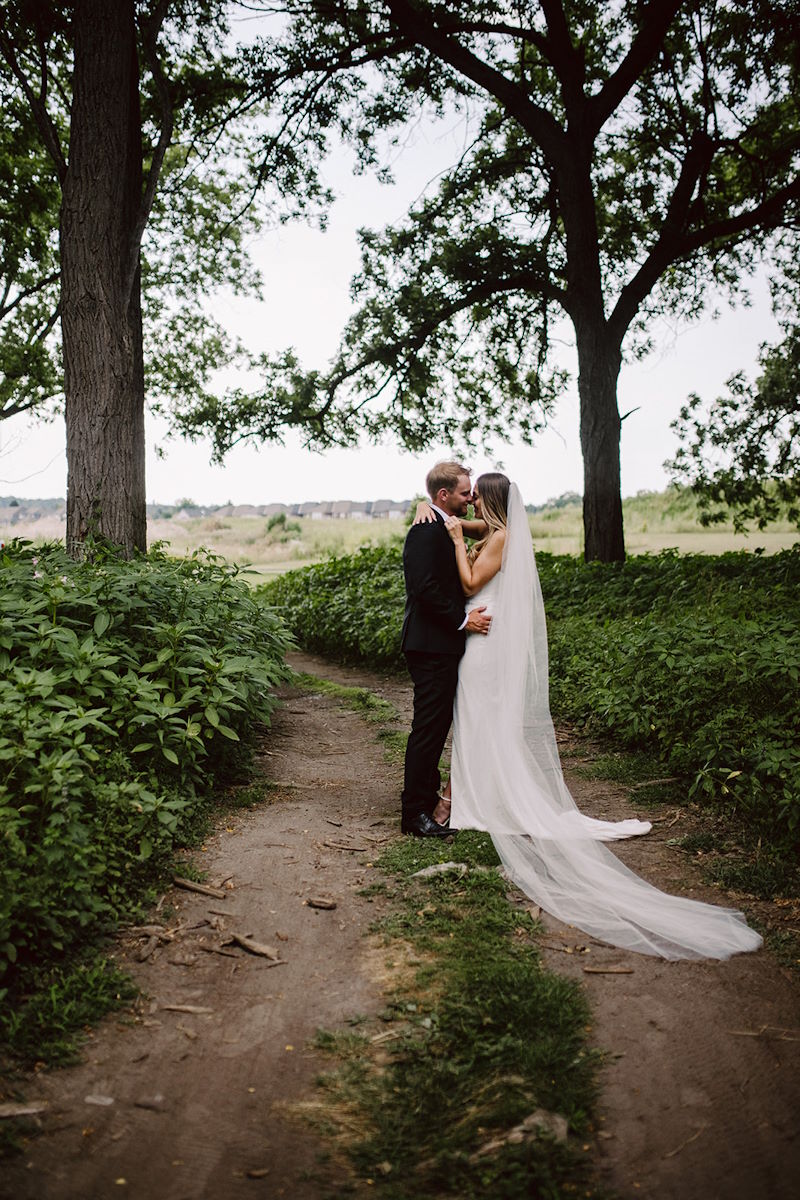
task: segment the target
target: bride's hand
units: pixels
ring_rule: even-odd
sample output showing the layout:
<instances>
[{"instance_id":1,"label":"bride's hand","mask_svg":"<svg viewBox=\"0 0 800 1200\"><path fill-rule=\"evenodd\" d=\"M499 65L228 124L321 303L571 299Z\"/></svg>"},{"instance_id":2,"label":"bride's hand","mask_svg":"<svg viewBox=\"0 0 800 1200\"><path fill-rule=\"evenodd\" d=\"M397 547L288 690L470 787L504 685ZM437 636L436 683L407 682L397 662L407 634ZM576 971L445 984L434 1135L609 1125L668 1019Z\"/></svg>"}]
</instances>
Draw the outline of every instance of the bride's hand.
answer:
<instances>
[{"instance_id":1,"label":"bride's hand","mask_svg":"<svg viewBox=\"0 0 800 1200\"><path fill-rule=\"evenodd\" d=\"M464 542L463 528L460 519L454 516L451 516L446 519L445 524L448 533L455 544L457 545Z\"/></svg>"},{"instance_id":2,"label":"bride's hand","mask_svg":"<svg viewBox=\"0 0 800 1200\"><path fill-rule=\"evenodd\" d=\"M415 517L412 523L414 525L422 523L431 523L435 521L435 516L434 511L427 501L421 500L417 505Z\"/></svg>"}]
</instances>

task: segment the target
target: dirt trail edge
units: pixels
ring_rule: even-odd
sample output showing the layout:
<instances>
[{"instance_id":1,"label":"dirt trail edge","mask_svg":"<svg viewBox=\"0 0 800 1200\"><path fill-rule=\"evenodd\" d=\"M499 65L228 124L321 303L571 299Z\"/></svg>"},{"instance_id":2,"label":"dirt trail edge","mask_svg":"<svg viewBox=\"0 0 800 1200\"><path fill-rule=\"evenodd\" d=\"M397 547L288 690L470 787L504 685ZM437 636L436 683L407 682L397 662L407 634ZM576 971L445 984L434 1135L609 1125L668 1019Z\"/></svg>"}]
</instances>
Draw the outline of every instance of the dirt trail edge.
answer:
<instances>
[{"instance_id":1,"label":"dirt trail edge","mask_svg":"<svg viewBox=\"0 0 800 1200\"><path fill-rule=\"evenodd\" d=\"M210 838L196 859L226 894L225 900L172 890L151 922L180 932L140 961L148 941L123 937L117 958L144 991L132 1017L107 1020L90 1039L82 1065L32 1076L23 1089L28 1101L47 1100L41 1134L0 1170L0 1196L22 1200L89 1200L124 1195L140 1200L226 1200L244 1195L317 1200L342 1176L311 1129L291 1117L291 1104L312 1096L315 1077L326 1064L308 1046L317 1028L340 1028L348 1019L383 1007L379 983L371 977L364 934L384 902L358 894L375 877L370 863L386 840L397 835L399 776L361 718L341 709L336 700L286 689L260 764L272 785L269 804L234 813ZM594 1010L593 1041L606 1052L595 1154L604 1179L619 1196L674 1200L795 1200L800 1169L800 1002L798 984L764 952L723 963L670 963L613 950L547 918L545 958L552 969L580 978ZM734 902L699 883L662 821L647 838L613 846L624 862L660 887L720 903ZM410 717L410 691L404 681L296 655L293 666L344 684L369 687ZM578 804L594 817L615 818L631 814L621 792L613 785L569 777ZM280 963L224 942L235 932L277 951ZM334 900L336 909L312 908L309 898Z\"/></svg>"}]
</instances>

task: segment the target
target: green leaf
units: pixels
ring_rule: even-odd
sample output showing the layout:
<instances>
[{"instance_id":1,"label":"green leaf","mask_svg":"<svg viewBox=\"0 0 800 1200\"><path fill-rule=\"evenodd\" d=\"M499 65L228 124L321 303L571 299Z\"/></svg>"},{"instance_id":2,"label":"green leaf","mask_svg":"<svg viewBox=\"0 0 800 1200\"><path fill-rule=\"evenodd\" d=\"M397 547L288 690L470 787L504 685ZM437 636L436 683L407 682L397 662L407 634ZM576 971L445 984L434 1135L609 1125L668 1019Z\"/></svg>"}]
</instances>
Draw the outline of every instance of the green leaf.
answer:
<instances>
[{"instance_id":1,"label":"green leaf","mask_svg":"<svg viewBox=\"0 0 800 1200\"><path fill-rule=\"evenodd\" d=\"M171 747L161 746L162 752L164 757L175 765L179 765L179 760L175 751Z\"/></svg>"},{"instance_id":2,"label":"green leaf","mask_svg":"<svg viewBox=\"0 0 800 1200\"><path fill-rule=\"evenodd\" d=\"M218 725L218 732L227 738L234 741L240 741L239 735L234 730L228 726L222 725Z\"/></svg>"},{"instance_id":3,"label":"green leaf","mask_svg":"<svg viewBox=\"0 0 800 1200\"><path fill-rule=\"evenodd\" d=\"M112 618L108 612L101 611L96 614L93 625L95 636L100 637L108 629L112 622Z\"/></svg>"}]
</instances>

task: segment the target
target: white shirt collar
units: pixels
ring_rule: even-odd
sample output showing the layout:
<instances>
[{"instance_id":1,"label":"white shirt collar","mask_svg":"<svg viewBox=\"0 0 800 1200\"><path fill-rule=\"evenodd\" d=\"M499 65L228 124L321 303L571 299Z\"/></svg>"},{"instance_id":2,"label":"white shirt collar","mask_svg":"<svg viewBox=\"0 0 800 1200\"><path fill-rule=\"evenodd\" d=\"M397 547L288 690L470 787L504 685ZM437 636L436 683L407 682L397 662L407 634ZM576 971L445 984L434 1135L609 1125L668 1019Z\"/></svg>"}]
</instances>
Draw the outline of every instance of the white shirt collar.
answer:
<instances>
[{"instance_id":1,"label":"white shirt collar","mask_svg":"<svg viewBox=\"0 0 800 1200\"><path fill-rule=\"evenodd\" d=\"M446 521L448 520L450 515L435 504L429 501L431 507Z\"/></svg>"}]
</instances>

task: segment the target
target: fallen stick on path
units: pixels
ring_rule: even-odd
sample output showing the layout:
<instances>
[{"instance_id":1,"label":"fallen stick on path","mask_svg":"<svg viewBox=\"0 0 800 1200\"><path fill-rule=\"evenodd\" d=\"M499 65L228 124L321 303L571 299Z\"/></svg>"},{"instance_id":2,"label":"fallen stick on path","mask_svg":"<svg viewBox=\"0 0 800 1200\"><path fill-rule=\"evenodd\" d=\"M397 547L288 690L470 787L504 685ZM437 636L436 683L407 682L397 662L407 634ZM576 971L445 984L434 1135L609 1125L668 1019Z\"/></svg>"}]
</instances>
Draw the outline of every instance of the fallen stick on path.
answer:
<instances>
[{"instance_id":1,"label":"fallen stick on path","mask_svg":"<svg viewBox=\"0 0 800 1200\"><path fill-rule=\"evenodd\" d=\"M173 884L178 887L212 897L218 899L225 899L228 893L225 890L196 882L179 876L173 876Z\"/></svg>"},{"instance_id":2,"label":"fallen stick on path","mask_svg":"<svg viewBox=\"0 0 800 1200\"><path fill-rule=\"evenodd\" d=\"M630 790L632 790L679 781L679 777L661 777L633 783L629 785Z\"/></svg>"},{"instance_id":3,"label":"fallen stick on path","mask_svg":"<svg viewBox=\"0 0 800 1200\"><path fill-rule=\"evenodd\" d=\"M213 1008L187 1004L167 1004L160 1006L162 1010L194 1014L211 1014L214 1012Z\"/></svg>"},{"instance_id":4,"label":"fallen stick on path","mask_svg":"<svg viewBox=\"0 0 800 1200\"><path fill-rule=\"evenodd\" d=\"M221 947L210 945L203 943L198 943L198 948L203 951L210 953L215 953L224 956L236 958L240 957L235 951L227 950Z\"/></svg>"},{"instance_id":5,"label":"fallen stick on path","mask_svg":"<svg viewBox=\"0 0 800 1200\"><path fill-rule=\"evenodd\" d=\"M586 966L583 969L584 973L597 974L630 974L634 973L634 969L629 967L619 966L600 967Z\"/></svg>"},{"instance_id":6,"label":"fallen stick on path","mask_svg":"<svg viewBox=\"0 0 800 1200\"><path fill-rule=\"evenodd\" d=\"M246 950L255 955L267 958L276 961L280 961L280 956L278 951L270 946L256 941L246 936L231 931L228 936L228 940L232 941Z\"/></svg>"},{"instance_id":7,"label":"fallen stick on path","mask_svg":"<svg viewBox=\"0 0 800 1200\"><path fill-rule=\"evenodd\" d=\"M37 1115L47 1110L48 1105L45 1101L41 1103L30 1103L24 1104L8 1103L0 1104L0 1119L11 1119L21 1117Z\"/></svg>"},{"instance_id":8,"label":"fallen stick on path","mask_svg":"<svg viewBox=\"0 0 800 1200\"><path fill-rule=\"evenodd\" d=\"M667 1159L676 1156L680 1151L693 1142L708 1128L708 1124L704 1124L692 1135L673 1150L662 1155L662 1158Z\"/></svg>"},{"instance_id":9,"label":"fallen stick on path","mask_svg":"<svg viewBox=\"0 0 800 1200\"><path fill-rule=\"evenodd\" d=\"M326 847L339 850L347 851L366 852L370 847L365 846L326 840L322 843Z\"/></svg>"},{"instance_id":10,"label":"fallen stick on path","mask_svg":"<svg viewBox=\"0 0 800 1200\"><path fill-rule=\"evenodd\" d=\"M763 1026L758 1030L730 1030L726 1031L732 1036L736 1036L771 1039L781 1041L787 1041L796 1042L800 1041L800 1031L767 1026Z\"/></svg>"},{"instance_id":11,"label":"fallen stick on path","mask_svg":"<svg viewBox=\"0 0 800 1200\"><path fill-rule=\"evenodd\" d=\"M136 955L137 962L144 962L153 954L159 943L159 936L153 935L147 940L142 948L141 948Z\"/></svg>"},{"instance_id":12,"label":"fallen stick on path","mask_svg":"<svg viewBox=\"0 0 800 1200\"><path fill-rule=\"evenodd\" d=\"M558 945L543 941L539 944L545 949L553 951L557 951L572 955L576 953L590 953L589 948L583 944L565 945Z\"/></svg>"}]
</instances>

